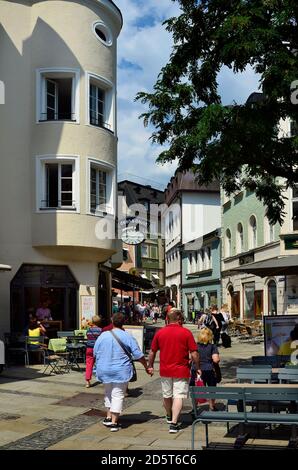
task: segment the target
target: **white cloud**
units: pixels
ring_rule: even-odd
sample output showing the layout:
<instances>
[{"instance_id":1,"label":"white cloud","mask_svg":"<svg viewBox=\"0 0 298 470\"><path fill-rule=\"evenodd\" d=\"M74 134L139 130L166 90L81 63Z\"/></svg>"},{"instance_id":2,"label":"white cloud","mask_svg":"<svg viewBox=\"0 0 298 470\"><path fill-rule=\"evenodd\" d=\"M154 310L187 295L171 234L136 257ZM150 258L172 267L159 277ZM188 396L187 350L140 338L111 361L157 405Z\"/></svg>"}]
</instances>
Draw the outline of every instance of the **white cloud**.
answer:
<instances>
[{"instance_id":1,"label":"white cloud","mask_svg":"<svg viewBox=\"0 0 298 470\"><path fill-rule=\"evenodd\" d=\"M153 146L149 140L152 129L145 129L142 121L137 117L147 109L138 102L134 101L136 94L140 91L151 91L161 69L167 62L171 52L172 38L162 24L164 20L179 13L178 4L169 0L114 0L115 4L119 7L122 13L124 22L118 41L118 135L119 139L118 154L118 172L120 176L127 173L152 180L157 184L165 186L176 169L176 165L156 165L155 160L162 149L157 146ZM224 103L239 102L244 101L251 92L257 90L257 79L252 70L248 69L246 73L238 77L234 76L230 70L222 69L219 78L219 85Z\"/></svg>"},{"instance_id":2,"label":"white cloud","mask_svg":"<svg viewBox=\"0 0 298 470\"><path fill-rule=\"evenodd\" d=\"M170 56L172 41L171 35L167 33L162 23L164 19L177 15L178 9L177 5L169 0L148 0L144 1L124 0L116 0L115 2L122 12L124 24L118 40L118 64L129 63L138 65L137 69L122 66L118 67L118 134L119 138L118 155L119 176L128 173L153 180L158 184L165 185L176 169L176 165L157 165L155 161L162 148L153 145L149 140L152 130L144 128L143 122L137 118L146 109L139 103L133 102L138 91L151 91L160 70L167 62Z\"/></svg>"}]
</instances>

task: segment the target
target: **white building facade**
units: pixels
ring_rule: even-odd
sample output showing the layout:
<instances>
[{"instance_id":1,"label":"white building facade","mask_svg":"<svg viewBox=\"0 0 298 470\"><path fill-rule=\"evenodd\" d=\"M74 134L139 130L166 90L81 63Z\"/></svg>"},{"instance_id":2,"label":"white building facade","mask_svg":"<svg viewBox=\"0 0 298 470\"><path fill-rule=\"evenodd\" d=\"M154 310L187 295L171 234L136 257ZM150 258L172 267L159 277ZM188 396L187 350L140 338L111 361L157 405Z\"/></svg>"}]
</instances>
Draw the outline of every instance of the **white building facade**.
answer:
<instances>
[{"instance_id":1,"label":"white building facade","mask_svg":"<svg viewBox=\"0 0 298 470\"><path fill-rule=\"evenodd\" d=\"M99 265L105 262L117 251L115 236L104 239L99 224L105 211L113 221L116 212L117 125L116 118L116 71L117 39L122 26L121 12L111 0L69 1L24 1L20 2L2 1L0 5L0 80L5 83L5 104L0 106L0 154L0 212L2 221L0 235L0 257L2 262L12 266L12 271L2 276L0 287L0 334L8 330L21 331L28 319L28 315L45 302L51 310L53 319L61 321L62 329L71 329L79 326L83 317L95 313L107 315L110 303L109 282L105 271L99 271Z\"/></svg>"},{"instance_id":2,"label":"white building facade","mask_svg":"<svg viewBox=\"0 0 298 470\"><path fill-rule=\"evenodd\" d=\"M166 285L168 289L170 300L174 301L178 307L183 307L182 294L182 247L187 250L187 244L197 239L199 245L196 249L201 249L203 242L203 236L217 229L220 225L220 199L219 186L215 183L208 186L199 186L192 172L187 172L181 173L177 172L175 176L170 180L165 192L165 201L168 208L168 213L166 217L165 232L166 243L165 244L165 255ZM192 243L191 250L195 250Z\"/></svg>"}]
</instances>

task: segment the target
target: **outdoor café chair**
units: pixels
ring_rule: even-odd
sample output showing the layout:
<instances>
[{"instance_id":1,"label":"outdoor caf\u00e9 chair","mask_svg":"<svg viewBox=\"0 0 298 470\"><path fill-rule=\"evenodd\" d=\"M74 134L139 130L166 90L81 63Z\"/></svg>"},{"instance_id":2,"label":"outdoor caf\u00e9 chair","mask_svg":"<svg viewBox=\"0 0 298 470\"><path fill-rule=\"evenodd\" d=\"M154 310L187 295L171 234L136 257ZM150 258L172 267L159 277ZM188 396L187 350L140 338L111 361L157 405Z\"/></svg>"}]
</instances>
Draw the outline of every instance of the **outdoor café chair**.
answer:
<instances>
[{"instance_id":1,"label":"outdoor caf\u00e9 chair","mask_svg":"<svg viewBox=\"0 0 298 470\"><path fill-rule=\"evenodd\" d=\"M69 372L70 368L70 367L68 359L68 353L54 353L50 350L48 348L45 352L45 368L43 372L44 375L46 373L49 368L49 370L50 375L53 371L53 373L58 374L65 372Z\"/></svg>"},{"instance_id":2,"label":"outdoor caf\u00e9 chair","mask_svg":"<svg viewBox=\"0 0 298 470\"><path fill-rule=\"evenodd\" d=\"M43 362L45 365L45 351L46 347L44 342L46 337L42 336L26 336L25 345L27 353L27 365L29 365L29 360L30 354L35 353L41 354L43 357Z\"/></svg>"},{"instance_id":3,"label":"outdoor caf\u00e9 chair","mask_svg":"<svg viewBox=\"0 0 298 470\"><path fill-rule=\"evenodd\" d=\"M67 342L67 338L61 337L63 338L54 338L50 339L48 346L48 350L46 352L46 366L44 373L50 368L50 373L52 372L56 373L69 372L70 370L69 357L69 353L66 347Z\"/></svg>"},{"instance_id":4,"label":"outdoor caf\u00e9 chair","mask_svg":"<svg viewBox=\"0 0 298 470\"><path fill-rule=\"evenodd\" d=\"M60 338L68 338L66 337L72 336L74 335L74 331L73 330L71 331L57 331L57 337Z\"/></svg>"},{"instance_id":5,"label":"outdoor caf\u00e9 chair","mask_svg":"<svg viewBox=\"0 0 298 470\"><path fill-rule=\"evenodd\" d=\"M4 336L4 340L5 348L8 364L10 363L12 355L13 356L20 355L24 355L25 366L29 364L29 355L26 346L26 336L19 333L5 333Z\"/></svg>"}]
</instances>

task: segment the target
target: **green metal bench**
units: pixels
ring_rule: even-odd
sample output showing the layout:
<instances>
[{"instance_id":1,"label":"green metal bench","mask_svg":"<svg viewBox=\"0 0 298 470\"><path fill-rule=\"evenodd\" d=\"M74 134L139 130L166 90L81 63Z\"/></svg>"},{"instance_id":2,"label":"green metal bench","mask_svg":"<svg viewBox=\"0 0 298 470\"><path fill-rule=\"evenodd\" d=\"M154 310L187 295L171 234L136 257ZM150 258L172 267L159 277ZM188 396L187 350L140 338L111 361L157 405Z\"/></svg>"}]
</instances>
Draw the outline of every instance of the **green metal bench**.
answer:
<instances>
[{"instance_id":1,"label":"green metal bench","mask_svg":"<svg viewBox=\"0 0 298 470\"><path fill-rule=\"evenodd\" d=\"M280 383L285 383L283 382L292 383L298 383L298 366L287 366L279 370L278 377L278 379Z\"/></svg>"},{"instance_id":2,"label":"green metal bench","mask_svg":"<svg viewBox=\"0 0 298 470\"><path fill-rule=\"evenodd\" d=\"M219 400L224 400L227 402L232 401L236 403L245 401L244 390L238 387L200 387L192 386L190 389L190 396L192 400L193 411L195 419L192 424L191 445L194 450L194 440L195 426L200 423L204 423L205 427L206 447L208 447L208 425L213 422L222 422L227 423L232 422L241 423L245 423L245 411L241 412L223 411L213 411L199 410L197 407L197 400L200 399L212 400L211 399Z\"/></svg>"},{"instance_id":3,"label":"green metal bench","mask_svg":"<svg viewBox=\"0 0 298 470\"><path fill-rule=\"evenodd\" d=\"M237 367L236 372L236 377L239 384L243 379L247 383L271 383L272 367L269 365L253 365L251 366L243 366Z\"/></svg>"},{"instance_id":4,"label":"green metal bench","mask_svg":"<svg viewBox=\"0 0 298 470\"><path fill-rule=\"evenodd\" d=\"M293 388L267 387L240 387L190 387L190 393L193 405L195 419L192 425L192 436L191 441L192 449L194 449L194 433L196 424L201 423L205 424L206 447L208 447L208 425L213 422L235 422L239 423L243 426L248 423L263 424L279 424L291 426L292 430L290 443L296 443L296 427L298 423L297 402L298 404L298 389L293 386ZM198 398L211 399L219 399L227 401L231 400L243 403L243 411L239 412L229 411L198 411L196 401ZM270 411L261 411L260 402L265 403L288 403L287 413L277 413L269 405ZM247 411L247 404L255 403L251 411Z\"/></svg>"}]
</instances>

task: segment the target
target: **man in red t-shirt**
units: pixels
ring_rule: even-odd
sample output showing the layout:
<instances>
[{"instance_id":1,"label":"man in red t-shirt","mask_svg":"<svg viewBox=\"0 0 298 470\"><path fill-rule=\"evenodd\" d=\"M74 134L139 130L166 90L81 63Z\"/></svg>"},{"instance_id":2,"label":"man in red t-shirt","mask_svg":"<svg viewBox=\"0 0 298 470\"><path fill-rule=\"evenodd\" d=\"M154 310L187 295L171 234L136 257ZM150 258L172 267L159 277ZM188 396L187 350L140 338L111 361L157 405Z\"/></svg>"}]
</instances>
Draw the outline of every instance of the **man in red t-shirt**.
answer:
<instances>
[{"instance_id":1,"label":"man in red t-shirt","mask_svg":"<svg viewBox=\"0 0 298 470\"><path fill-rule=\"evenodd\" d=\"M172 308L168 313L168 324L156 333L152 342L148 362L148 372L153 374L153 366L156 354L159 349L160 353L160 374L162 386L163 402L166 411L168 424L170 424L169 433L175 433L179 430L177 422L181 412L183 403L183 399L188 397L189 387L189 379L190 375L189 362L190 356L194 364L197 371L200 367L199 356L196 343L191 332L182 326L183 320L183 316L180 310Z\"/></svg>"}]
</instances>

